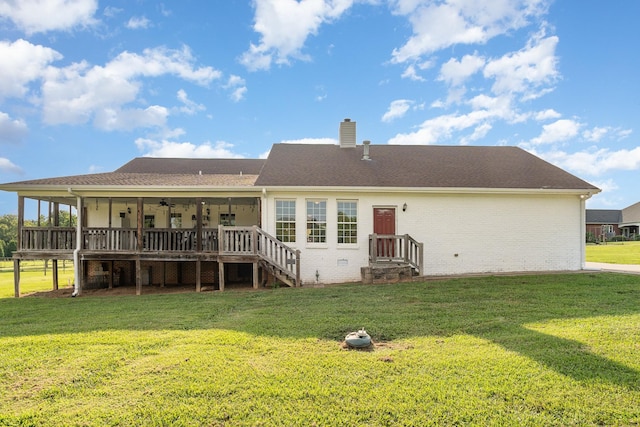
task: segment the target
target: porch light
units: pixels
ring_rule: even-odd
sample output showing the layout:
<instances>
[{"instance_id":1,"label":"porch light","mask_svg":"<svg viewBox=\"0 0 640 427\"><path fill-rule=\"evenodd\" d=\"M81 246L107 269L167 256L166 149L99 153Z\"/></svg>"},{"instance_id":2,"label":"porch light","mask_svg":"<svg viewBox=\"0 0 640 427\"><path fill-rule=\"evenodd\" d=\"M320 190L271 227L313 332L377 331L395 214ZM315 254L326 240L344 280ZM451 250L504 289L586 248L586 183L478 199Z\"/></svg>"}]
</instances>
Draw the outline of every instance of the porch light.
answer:
<instances>
[{"instance_id":1,"label":"porch light","mask_svg":"<svg viewBox=\"0 0 640 427\"><path fill-rule=\"evenodd\" d=\"M407 209L407 203L404 203L402 207L403 212L405 212Z\"/></svg>"}]
</instances>

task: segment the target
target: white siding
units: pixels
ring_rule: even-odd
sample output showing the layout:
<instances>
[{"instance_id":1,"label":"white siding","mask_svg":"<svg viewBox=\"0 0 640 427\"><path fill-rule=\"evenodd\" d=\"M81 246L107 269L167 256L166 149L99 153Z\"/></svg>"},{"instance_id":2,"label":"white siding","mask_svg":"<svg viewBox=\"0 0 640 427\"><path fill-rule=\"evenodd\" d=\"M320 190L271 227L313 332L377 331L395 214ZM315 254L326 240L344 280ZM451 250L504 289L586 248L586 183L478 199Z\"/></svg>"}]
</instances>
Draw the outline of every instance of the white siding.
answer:
<instances>
[{"instance_id":1,"label":"white siding","mask_svg":"<svg viewBox=\"0 0 640 427\"><path fill-rule=\"evenodd\" d=\"M301 270L303 283L314 283L317 279L319 283L333 283L360 280L360 267L368 265L368 235L373 232L373 207L396 207L396 233L410 235L424 244L425 275L451 275L473 273L580 270L583 262L582 203L577 195L465 195L370 193L332 193L310 192L306 194L281 193L269 192L263 200L263 228L275 236L275 199L296 199L296 243L291 246L301 250ZM337 200L358 200L358 244L349 246L337 245ZM327 200L327 244L307 244L305 237L306 224L306 199ZM401 211L404 203L408 204L406 212Z\"/></svg>"}]
</instances>

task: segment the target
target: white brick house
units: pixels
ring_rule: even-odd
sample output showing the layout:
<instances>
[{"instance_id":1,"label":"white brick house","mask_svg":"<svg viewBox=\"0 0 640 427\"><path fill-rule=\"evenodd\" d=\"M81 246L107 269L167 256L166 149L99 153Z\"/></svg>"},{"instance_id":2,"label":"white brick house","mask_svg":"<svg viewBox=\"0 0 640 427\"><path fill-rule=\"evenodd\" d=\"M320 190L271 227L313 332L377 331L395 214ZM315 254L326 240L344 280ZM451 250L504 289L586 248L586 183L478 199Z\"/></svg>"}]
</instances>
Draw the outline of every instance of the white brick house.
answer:
<instances>
[{"instance_id":1,"label":"white brick house","mask_svg":"<svg viewBox=\"0 0 640 427\"><path fill-rule=\"evenodd\" d=\"M356 145L354 121L340 123L340 145L275 144L267 159L135 159L112 173L42 179L0 185L0 189L18 192L20 243L14 258L17 266L22 259L76 259L77 291L99 280L104 286L135 285L139 294L145 285L169 286L174 283L193 283L198 291L205 285L224 290L225 283L244 278L255 287L275 278L292 285L360 281L363 267L406 261L416 273L428 276L500 272L571 271L583 269L585 237L585 201L600 189L516 147ZM65 228L56 222L55 214L46 226L24 227L24 199L47 203L54 214L62 204L77 209L79 224ZM15 295L19 296L19 276Z\"/></svg>"}]
</instances>

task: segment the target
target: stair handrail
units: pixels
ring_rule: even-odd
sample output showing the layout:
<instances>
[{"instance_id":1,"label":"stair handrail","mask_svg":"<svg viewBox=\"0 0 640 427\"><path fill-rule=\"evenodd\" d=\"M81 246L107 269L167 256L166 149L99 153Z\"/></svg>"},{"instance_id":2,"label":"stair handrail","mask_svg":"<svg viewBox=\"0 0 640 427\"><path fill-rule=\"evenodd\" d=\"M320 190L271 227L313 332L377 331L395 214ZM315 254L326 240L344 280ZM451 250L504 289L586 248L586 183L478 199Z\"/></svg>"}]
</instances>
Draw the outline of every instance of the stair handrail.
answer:
<instances>
[{"instance_id":1,"label":"stair handrail","mask_svg":"<svg viewBox=\"0 0 640 427\"><path fill-rule=\"evenodd\" d=\"M258 226L253 226L253 232L256 237L257 244L255 248L256 254L262 259L269 263L295 282L295 286L298 287L301 285L300 275L300 250L289 247L281 241L268 233Z\"/></svg>"},{"instance_id":2,"label":"stair handrail","mask_svg":"<svg viewBox=\"0 0 640 427\"><path fill-rule=\"evenodd\" d=\"M408 234L401 235L381 234L372 233L369 237L369 259L372 264L380 261L403 262L408 264L417 271L420 276L424 275L424 245L416 240Z\"/></svg>"}]
</instances>

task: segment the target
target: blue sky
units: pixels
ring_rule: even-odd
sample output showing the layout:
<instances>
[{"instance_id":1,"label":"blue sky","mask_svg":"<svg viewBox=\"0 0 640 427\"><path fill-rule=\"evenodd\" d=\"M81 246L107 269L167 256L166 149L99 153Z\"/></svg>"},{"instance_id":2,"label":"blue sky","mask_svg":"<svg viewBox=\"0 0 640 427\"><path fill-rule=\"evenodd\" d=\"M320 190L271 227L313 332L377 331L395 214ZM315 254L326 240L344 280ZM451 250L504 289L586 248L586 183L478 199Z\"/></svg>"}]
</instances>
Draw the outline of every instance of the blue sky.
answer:
<instances>
[{"instance_id":1,"label":"blue sky","mask_svg":"<svg viewBox=\"0 0 640 427\"><path fill-rule=\"evenodd\" d=\"M357 122L357 139L379 144L518 145L603 189L587 203L588 208L620 209L640 201L640 80L639 76L640 4L637 0L603 1L491 0L253 0L109 1L89 0L0 0L0 182L111 171L137 156L178 157L265 157L274 142L337 143L339 121L347 117ZM0 215L17 211L16 194L0 192Z\"/></svg>"}]
</instances>

